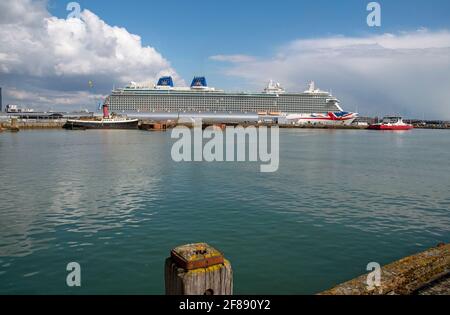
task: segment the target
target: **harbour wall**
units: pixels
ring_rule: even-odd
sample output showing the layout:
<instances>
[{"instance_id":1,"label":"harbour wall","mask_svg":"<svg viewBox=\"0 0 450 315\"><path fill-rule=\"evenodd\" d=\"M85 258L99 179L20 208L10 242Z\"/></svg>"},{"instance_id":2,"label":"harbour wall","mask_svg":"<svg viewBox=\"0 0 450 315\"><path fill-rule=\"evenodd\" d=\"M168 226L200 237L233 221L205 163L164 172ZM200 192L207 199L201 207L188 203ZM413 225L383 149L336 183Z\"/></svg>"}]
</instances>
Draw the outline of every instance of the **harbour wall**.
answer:
<instances>
[{"instance_id":1,"label":"harbour wall","mask_svg":"<svg viewBox=\"0 0 450 315\"><path fill-rule=\"evenodd\" d=\"M416 295L441 294L446 295L450 294L450 244L442 244L435 247L414 255L403 258L397 261L382 267L379 272L380 277L377 285L368 285L373 278L371 274L364 275L339 285L329 290L320 293L320 295Z\"/></svg>"},{"instance_id":2,"label":"harbour wall","mask_svg":"<svg viewBox=\"0 0 450 315\"><path fill-rule=\"evenodd\" d=\"M164 128L156 128L154 129L164 130L172 128L180 124L185 125L201 119L204 127L214 125L224 125L259 126L263 125L268 126L278 125L280 128L293 129L338 129L361 130L367 129L367 125L362 124L342 125L308 124L298 125L288 124L273 117L267 117L263 121L258 114L240 113L145 113L124 113L130 118L139 119L140 125L144 125L143 130L149 130L154 128L148 128L149 124L158 125L156 124L164 125ZM0 119L0 130L10 130L17 129L21 130L32 129L58 129L63 127L68 118L50 119L22 119L18 117L12 117L2 116ZM422 122L413 124L416 129L450 129L450 123L443 123L439 124ZM72 119L77 117L70 117Z\"/></svg>"},{"instance_id":3,"label":"harbour wall","mask_svg":"<svg viewBox=\"0 0 450 315\"><path fill-rule=\"evenodd\" d=\"M0 129L7 130L12 130L17 129L21 130L32 129L61 129L66 122L66 119L50 120L23 120L11 119L7 121L0 122Z\"/></svg>"}]
</instances>

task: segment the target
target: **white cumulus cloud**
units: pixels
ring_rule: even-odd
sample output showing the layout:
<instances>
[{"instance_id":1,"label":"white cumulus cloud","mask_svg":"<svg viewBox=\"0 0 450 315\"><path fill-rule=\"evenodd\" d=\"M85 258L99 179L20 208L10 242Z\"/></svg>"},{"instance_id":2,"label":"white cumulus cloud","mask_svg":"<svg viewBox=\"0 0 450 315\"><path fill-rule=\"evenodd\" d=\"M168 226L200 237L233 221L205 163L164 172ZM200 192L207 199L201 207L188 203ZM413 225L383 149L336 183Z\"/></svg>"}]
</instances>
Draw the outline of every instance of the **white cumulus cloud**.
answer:
<instances>
[{"instance_id":1,"label":"white cumulus cloud","mask_svg":"<svg viewBox=\"0 0 450 315\"><path fill-rule=\"evenodd\" d=\"M88 81L95 81L94 90L106 93L115 84L121 85L131 81L153 84L157 77L164 75L172 75L177 83L184 83L169 63L155 48L143 45L140 36L129 33L124 27L110 26L92 12L86 9L81 12L81 19L61 19L51 15L46 8L47 1L15 0L15 1L0 1L0 83L6 91L8 88L28 91L28 98L14 98L15 92L5 94L10 97L7 101L32 104L39 103L35 97L43 91L48 93L49 105L52 105L52 97L62 105L73 102L62 102L60 95L70 96L69 91L73 92L74 100L82 101L82 95L95 94L94 91L89 91ZM90 102L89 97L84 102Z\"/></svg>"},{"instance_id":2,"label":"white cumulus cloud","mask_svg":"<svg viewBox=\"0 0 450 315\"><path fill-rule=\"evenodd\" d=\"M353 111L357 110L363 114L375 115L390 114L401 114L405 116L430 119L439 118L450 119L450 32L446 30L436 31L421 29L416 31L360 37L333 36L324 38L295 40L278 49L270 58L251 58L247 61L234 62L225 70L225 74L246 79L253 88L259 88L270 78L280 81L289 91L303 91L308 81L313 79L323 89L330 90L341 99L344 108ZM223 56L217 61L233 61Z\"/></svg>"}]
</instances>

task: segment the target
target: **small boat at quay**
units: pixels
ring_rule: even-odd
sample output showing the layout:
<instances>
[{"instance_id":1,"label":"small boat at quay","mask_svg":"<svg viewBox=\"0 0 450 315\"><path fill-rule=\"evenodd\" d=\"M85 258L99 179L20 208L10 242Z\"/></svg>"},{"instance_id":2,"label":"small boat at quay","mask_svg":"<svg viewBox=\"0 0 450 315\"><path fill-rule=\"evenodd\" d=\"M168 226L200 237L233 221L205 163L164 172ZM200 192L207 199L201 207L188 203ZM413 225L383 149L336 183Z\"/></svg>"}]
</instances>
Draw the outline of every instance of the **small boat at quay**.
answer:
<instances>
[{"instance_id":1,"label":"small boat at quay","mask_svg":"<svg viewBox=\"0 0 450 315\"><path fill-rule=\"evenodd\" d=\"M368 127L368 129L373 130L398 131L403 131L410 130L414 128L413 125L407 124L405 123L401 117L385 117L382 122L377 124L373 124Z\"/></svg>"},{"instance_id":2,"label":"small boat at quay","mask_svg":"<svg viewBox=\"0 0 450 315\"><path fill-rule=\"evenodd\" d=\"M75 130L98 129L138 129L139 119L130 119L126 117L117 116L114 114L111 115L110 116L107 103L103 107L103 117L99 119L90 119L68 120L66 124L62 127L69 130Z\"/></svg>"}]
</instances>

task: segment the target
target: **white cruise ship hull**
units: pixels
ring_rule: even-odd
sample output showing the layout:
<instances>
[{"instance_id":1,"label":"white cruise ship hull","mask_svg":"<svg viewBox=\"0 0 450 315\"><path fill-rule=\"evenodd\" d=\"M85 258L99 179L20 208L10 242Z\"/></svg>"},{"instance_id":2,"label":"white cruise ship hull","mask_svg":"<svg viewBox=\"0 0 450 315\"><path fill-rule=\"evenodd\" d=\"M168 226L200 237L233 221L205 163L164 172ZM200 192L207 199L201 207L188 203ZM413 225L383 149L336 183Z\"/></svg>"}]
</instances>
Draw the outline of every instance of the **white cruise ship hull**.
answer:
<instances>
[{"instance_id":1,"label":"white cruise ship hull","mask_svg":"<svg viewBox=\"0 0 450 315\"><path fill-rule=\"evenodd\" d=\"M287 121L294 124L303 125L330 125L337 126L342 125L347 126L352 124L359 115L355 113L343 112L330 112L323 114L319 113L305 114L291 114L286 117Z\"/></svg>"}]
</instances>

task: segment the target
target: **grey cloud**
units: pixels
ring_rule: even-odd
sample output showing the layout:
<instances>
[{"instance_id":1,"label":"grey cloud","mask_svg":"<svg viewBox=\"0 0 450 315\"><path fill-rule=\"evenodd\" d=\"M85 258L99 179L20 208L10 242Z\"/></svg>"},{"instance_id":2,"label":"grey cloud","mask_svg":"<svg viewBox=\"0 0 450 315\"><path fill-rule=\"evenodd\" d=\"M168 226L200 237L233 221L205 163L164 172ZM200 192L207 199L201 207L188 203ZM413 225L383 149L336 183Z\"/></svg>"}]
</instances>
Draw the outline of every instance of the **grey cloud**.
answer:
<instances>
[{"instance_id":1,"label":"grey cloud","mask_svg":"<svg viewBox=\"0 0 450 315\"><path fill-rule=\"evenodd\" d=\"M428 31L423 29L415 32L404 32L397 35L391 34L361 38L333 37L310 40L298 40L281 47L271 59L256 59L246 62L234 63L226 69L225 74L246 79L253 88L260 88L266 79L272 78L279 81L292 91L303 91L308 81L313 80L323 89L332 90L341 100L345 109L371 115L398 114L410 117L442 118L450 120L450 37L450 33L446 31Z\"/></svg>"}]
</instances>

